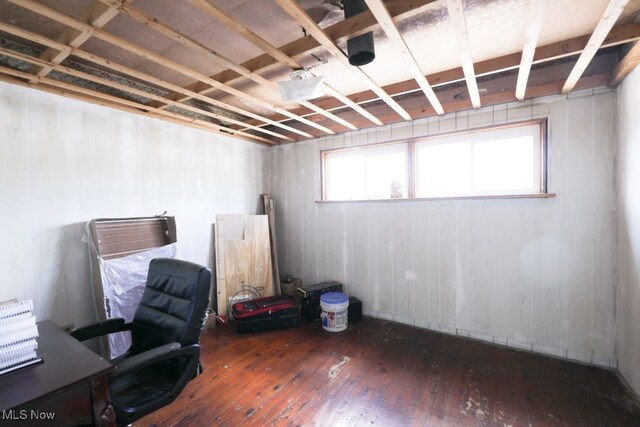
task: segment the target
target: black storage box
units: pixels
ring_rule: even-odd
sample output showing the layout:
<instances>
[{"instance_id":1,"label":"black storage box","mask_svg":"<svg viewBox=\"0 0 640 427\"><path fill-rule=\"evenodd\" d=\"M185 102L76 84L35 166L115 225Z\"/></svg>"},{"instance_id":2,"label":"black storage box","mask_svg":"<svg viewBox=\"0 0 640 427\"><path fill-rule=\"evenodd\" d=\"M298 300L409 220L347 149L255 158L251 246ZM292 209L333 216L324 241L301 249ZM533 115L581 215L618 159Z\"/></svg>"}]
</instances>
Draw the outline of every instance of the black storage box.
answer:
<instances>
[{"instance_id":1,"label":"black storage box","mask_svg":"<svg viewBox=\"0 0 640 427\"><path fill-rule=\"evenodd\" d=\"M348 316L348 322L358 321L362 319L362 302L358 298L354 297L349 297Z\"/></svg>"},{"instance_id":2,"label":"black storage box","mask_svg":"<svg viewBox=\"0 0 640 427\"><path fill-rule=\"evenodd\" d=\"M300 295L302 304L302 314L307 320L313 322L321 319L320 295L329 292L343 292L343 285L335 281L329 281L307 286L301 288L297 288L298 294Z\"/></svg>"},{"instance_id":3,"label":"black storage box","mask_svg":"<svg viewBox=\"0 0 640 427\"><path fill-rule=\"evenodd\" d=\"M300 324L300 303L298 297L287 295L280 295L278 296L267 297L244 301L233 304L231 309L239 333L255 332L264 330L297 326Z\"/></svg>"}]
</instances>

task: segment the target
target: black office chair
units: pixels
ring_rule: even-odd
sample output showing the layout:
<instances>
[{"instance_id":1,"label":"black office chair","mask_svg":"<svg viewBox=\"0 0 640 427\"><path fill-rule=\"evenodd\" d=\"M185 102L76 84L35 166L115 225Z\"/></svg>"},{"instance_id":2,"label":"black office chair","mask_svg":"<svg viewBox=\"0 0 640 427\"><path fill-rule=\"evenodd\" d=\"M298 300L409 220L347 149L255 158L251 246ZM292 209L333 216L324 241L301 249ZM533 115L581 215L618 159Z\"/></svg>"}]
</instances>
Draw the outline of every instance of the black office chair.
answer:
<instances>
[{"instance_id":1,"label":"black office chair","mask_svg":"<svg viewBox=\"0 0 640 427\"><path fill-rule=\"evenodd\" d=\"M172 402L179 394L190 380L200 372L199 356L200 352L199 337L209 299L211 272L208 268L177 259L160 258L151 260L146 286L139 305L131 323L125 323L124 319L111 319L72 331L71 335L81 341L116 332L131 331L132 344L125 354L113 360L117 368L108 377L111 402L114 408L118 424L126 425Z\"/></svg>"}]
</instances>

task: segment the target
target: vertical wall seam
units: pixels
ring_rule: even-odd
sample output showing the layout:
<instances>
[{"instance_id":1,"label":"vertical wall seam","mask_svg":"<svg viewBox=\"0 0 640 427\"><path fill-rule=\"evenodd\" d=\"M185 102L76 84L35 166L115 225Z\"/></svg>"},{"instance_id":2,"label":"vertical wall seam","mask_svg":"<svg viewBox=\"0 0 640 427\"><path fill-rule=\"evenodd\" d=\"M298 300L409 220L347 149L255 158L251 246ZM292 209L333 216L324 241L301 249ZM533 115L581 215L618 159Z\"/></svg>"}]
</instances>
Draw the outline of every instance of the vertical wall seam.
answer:
<instances>
[{"instance_id":1,"label":"vertical wall seam","mask_svg":"<svg viewBox=\"0 0 640 427\"><path fill-rule=\"evenodd\" d=\"M613 184L614 204L612 208L613 234L614 233L613 239L612 258L614 267L612 272L613 296L613 316L614 342L613 355L615 359L615 367L618 368L619 364L619 353L620 349L619 340L621 339L620 330L620 320L618 316L621 287L620 278L619 241L620 243L619 222L619 214L621 203L620 196L619 151L620 147L619 134L620 118L618 112L619 105L618 90L621 86L620 84L612 93L613 103L614 108L610 109L610 121L615 124L610 131L613 142Z\"/></svg>"},{"instance_id":2,"label":"vertical wall seam","mask_svg":"<svg viewBox=\"0 0 640 427\"><path fill-rule=\"evenodd\" d=\"M595 352L595 338L594 315L594 307L595 275L595 248L597 239L596 235L596 241L593 241L591 247L591 261L590 266L591 280L590 289L591 293L590 306L590 330L589 339L591 359L592 363ZM590 144L591 158L590 160L592 165L591 170L594 171L594 157L596 153L595 144L595 106L596 104L593 92L592 94L591 101L591 124L590 129L591 133ZM591 224L595 224L595 207L593 201L594 194L590 193L591 200L590 209L589 208ZM594 188L594 183L595 181L593 172L589 174L590 188Z\"/></svg>"}]
</instances>

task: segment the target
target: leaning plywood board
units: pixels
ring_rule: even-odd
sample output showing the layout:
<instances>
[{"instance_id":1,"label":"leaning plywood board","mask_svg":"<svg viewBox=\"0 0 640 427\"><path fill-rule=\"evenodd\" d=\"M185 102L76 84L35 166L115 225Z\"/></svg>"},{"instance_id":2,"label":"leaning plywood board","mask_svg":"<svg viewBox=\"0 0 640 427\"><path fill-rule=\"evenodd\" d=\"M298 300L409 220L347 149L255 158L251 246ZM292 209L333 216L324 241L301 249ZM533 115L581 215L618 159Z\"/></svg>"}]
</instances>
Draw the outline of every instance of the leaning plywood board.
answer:
<instances>
[{"instance_id":1,"label":"leaning plywood board","mask_svg":"<svg viewBox=\"0 0 640 427\"><path fill-rule=\"evenodd\" d=\"M281 288L277 256L277 252L275 232L275 201L266 194L261 195L265 215L267 215L269 223L270 235L271 261L273 278L274 291L276 295L281 295Z\"/></svg>"},{"instance_id":2,"label":"leaning plywood board","mask_svg":"<svg viewBox=\"0 0 640 427\"><path fill-rule=\"evenodd\" d=\"M251 287L257 289L261 296L273 296L273 284L268 219L266 215L219 215L216 217L215 232L217 307L218 313L223 314L227 313L230 298L245 287Z\"/></svg>"}]
</instances>

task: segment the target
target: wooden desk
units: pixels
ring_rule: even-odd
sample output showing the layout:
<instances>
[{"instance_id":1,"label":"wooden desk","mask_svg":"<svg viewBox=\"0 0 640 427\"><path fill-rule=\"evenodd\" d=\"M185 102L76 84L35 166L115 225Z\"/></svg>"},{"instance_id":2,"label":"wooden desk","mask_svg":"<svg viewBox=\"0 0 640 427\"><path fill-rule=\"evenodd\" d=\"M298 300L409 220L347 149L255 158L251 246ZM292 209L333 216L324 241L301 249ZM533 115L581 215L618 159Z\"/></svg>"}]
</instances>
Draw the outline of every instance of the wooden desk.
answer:
<instances>
[{"instance_id":1,"label":"wooden desk","mask_svg":"<svg viewBox=\"0 0 640 427\"><path fill-rule=\"evenodd\" d=\"M44 363L28 367L0 376L0 425L13 424L22 426L35 425L75 426L82 425L115 426L115 414L109 403L106 374L114 369L111 363L94 353L50 321L38 322L39 337L37 354L44 359ZM52 413L54 418L48 419Z\"/></svg>"}]
</instances>

